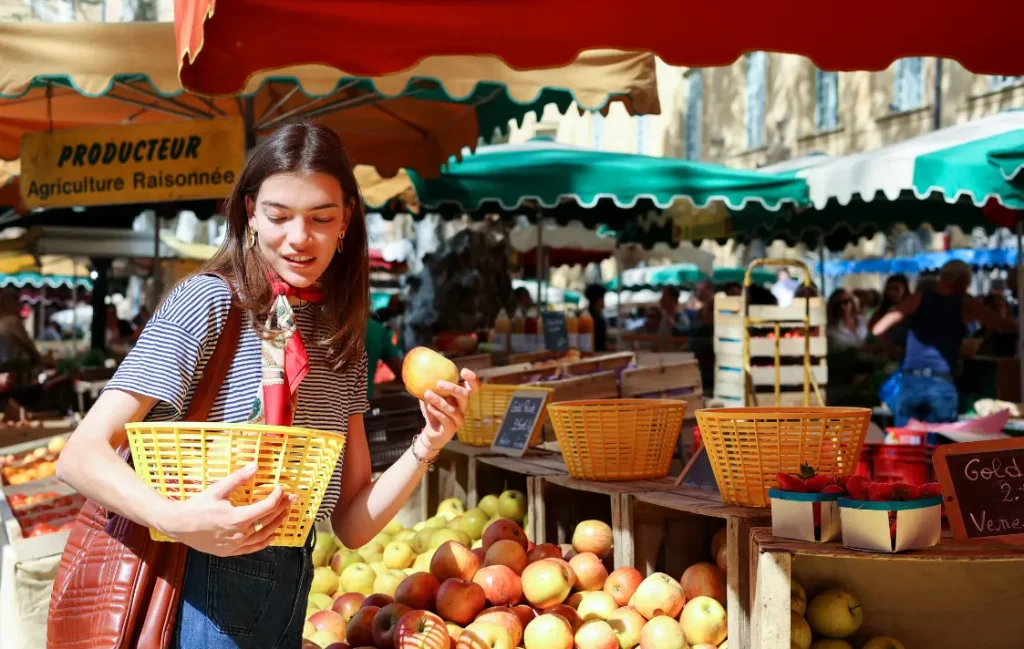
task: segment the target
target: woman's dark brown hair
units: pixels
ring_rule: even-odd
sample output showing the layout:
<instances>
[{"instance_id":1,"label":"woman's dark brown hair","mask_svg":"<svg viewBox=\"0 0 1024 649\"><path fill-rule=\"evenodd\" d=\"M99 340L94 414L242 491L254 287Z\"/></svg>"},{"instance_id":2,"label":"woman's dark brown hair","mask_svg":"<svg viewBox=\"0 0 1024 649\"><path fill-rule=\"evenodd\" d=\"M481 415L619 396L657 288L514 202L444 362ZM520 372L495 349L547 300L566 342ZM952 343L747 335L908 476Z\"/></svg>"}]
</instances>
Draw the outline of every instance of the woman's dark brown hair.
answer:
<instances>
[{"instance_id":1,"label":"woman's dark brown hair","mask_svg":"<svg viewBox=\"0 0 1024 649\"><path fill-rule=\"evenodd\" d=\"M268 281L269 265L256 248L248 249L246 244L248 221L246 198L255 200L262 183L269 177L279 174L326 174L338 180L351 213L344 239L343 252L335 254L321 278L324 296L322 322L330 334L314 343L328 346L336 370L346 369L356 362L364 342L369 299L367 235L364 206L349 156L338 135L326 127L307 121L296 121L281 126L252 150L226 203L227 232L224 243L215 255L199 272L219 275L235 285L237 298L261 336L268 336L265 323L274 298Z\"/></svg>"}]
</instances>

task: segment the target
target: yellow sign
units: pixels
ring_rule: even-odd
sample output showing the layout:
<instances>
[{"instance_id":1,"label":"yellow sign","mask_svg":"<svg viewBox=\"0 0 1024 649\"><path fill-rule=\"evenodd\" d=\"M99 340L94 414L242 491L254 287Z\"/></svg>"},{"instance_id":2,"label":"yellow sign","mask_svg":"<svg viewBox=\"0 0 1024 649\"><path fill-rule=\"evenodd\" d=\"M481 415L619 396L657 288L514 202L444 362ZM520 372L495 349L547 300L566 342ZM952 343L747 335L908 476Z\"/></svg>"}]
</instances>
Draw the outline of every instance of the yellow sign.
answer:
<instances>
[{"instance_id":1,"label":"yellow sign","mask_svg":"<svg viewBox=\"0 0 1024 649\"><path fill-rule=\"evenodd\" d=\"M226 198L243 165L245 152L243 125L240 118L225 118L33 133L24 135L21 141L21 178L19 182L22 201L27 208L58 207L160 202L200 199Z\"/></svg>"},{"instance_id":2,"label":"yellow sign","mask_svg":"<svg viewBox=\"0 0 1024 649\"><path fill-rule=\"evenodd\" d=\"M732 235L732 220L724 203L720 201L711 202L705 208L697 208L688 200L683 199L675 201L666 211L670 213L672 218L673 243L707 239L723 239Z\"/></svg>"}]
</instances>

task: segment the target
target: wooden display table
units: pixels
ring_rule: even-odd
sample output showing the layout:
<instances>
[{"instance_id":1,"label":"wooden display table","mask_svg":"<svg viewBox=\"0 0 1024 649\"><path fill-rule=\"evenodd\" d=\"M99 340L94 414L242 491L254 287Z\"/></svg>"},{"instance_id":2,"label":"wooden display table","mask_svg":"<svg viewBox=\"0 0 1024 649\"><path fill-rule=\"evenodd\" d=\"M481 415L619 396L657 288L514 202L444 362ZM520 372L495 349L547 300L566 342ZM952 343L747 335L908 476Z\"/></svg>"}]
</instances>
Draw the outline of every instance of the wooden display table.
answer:
<instances>
[{"instance_id":1,"label":"wooden display table","mask_svg":"<svg viewBox=\"0 0 1024 649\"><path fill-rule=\"evenodd\" d=\"M560 454L541 449L531 450L521 458L499 455L477 457L475 482L478 500L488 494L498 494L509 489L519 490L526 495L529 510L525 530L530 541L537 539L545 519L545 510L543 496L543 483L545 479L555 476L564 476L566 472L565 465Z\"/></svg>"},{"instance_id":2,"label":"wooden display table","mask_svg":"<svg viewBox=\"0 0 1024 649\"><path fill-rule=\"evenodd\" d=\"M909 647L965 647L991 649L1021 646L1024 627L1020 617L1021 585L1024 581L1024 547L956 543L950 538L927 550L895 554L880 554L847 549L838 543L816 544L772 537L770 527L752 530L751 574L756 574L756 585L752 595L752 628L756 630L751 647L762 649L790 649L790 590L793 577L805 587L809 600L824 589L839 588L859 599L864 615L863 627L850 641L857 648L873 636L891 636Z\"/></svg>"}]
</instances>

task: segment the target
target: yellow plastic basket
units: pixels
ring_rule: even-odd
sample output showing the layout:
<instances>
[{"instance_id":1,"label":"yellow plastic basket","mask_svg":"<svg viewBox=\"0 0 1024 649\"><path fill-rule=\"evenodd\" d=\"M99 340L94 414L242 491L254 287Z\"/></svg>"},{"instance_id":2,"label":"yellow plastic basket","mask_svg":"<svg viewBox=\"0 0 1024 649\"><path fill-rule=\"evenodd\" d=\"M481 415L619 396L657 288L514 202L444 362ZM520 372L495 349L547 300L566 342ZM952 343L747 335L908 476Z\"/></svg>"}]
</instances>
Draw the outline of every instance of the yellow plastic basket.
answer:
<instances>
[{"instance_id":1,"label":"yellow plastic basket","mask_svg":"<svg viewBox=\"0 0 1024 649\"><path fill-rule=\"evenodd\" d=\"M250 484L234 492L230 499L235 506L247 505L265 498L275 485L281 485L285 492L299 496L275 536L272 545L300 547L305 543L332 475L345 447L345 437L338 433L304 428L216 423L157 423L139 422L125 425L136 474L165 498L183 500L199 493L209 486L254 461L258 462L257 472ZM151 538L158 541L171 541L167 537L151 529Z\"/></svg>"},{"instance_id":2,"label":"yellow plastic basket","mask_svg":"<svg viewBox=\"0 0 1024 649\"><path fill-rule=\"evenodd\" d=\"M805 407L784 408L762 407L758 408L730 408L697 410L696 415L702 441L711 464L724 503L756 507L769 507L768 489L777 486L777 472L798 473L803 463L823 473L852 474L856 469L871 414L869 408Z\"/></svg>"},{"instance_id":3,"label":"yellow plastic basket","mask_svg":"<svg viewBox=\"0 0 1024 649\"><path fill-rule=\"evenodd\" d=\"M644 399L609 399L603 400L569 401L549 404L548 412L570 476L577 479L608 481L651 479L664 477L668 474L683 422L686 406L685 401Z\"/></svg>"},{"instance_id":4,"label":"yellow plastic basket","mask_svg":"<svg viewBox=\"0 0 1024 649\"><path fill-rule=\"evenodd\" d=\"M515 392L525 391L553 393L553 389L527 385L506 385L485 383L471 394L463 426L457 431L458 441L466 445L485 447L491 446L500 427L512 396ZM530 442L531 447L539 445L542 440L542 433L545 417L543 413L538 421Z\"/></svg>"}]
</instances>

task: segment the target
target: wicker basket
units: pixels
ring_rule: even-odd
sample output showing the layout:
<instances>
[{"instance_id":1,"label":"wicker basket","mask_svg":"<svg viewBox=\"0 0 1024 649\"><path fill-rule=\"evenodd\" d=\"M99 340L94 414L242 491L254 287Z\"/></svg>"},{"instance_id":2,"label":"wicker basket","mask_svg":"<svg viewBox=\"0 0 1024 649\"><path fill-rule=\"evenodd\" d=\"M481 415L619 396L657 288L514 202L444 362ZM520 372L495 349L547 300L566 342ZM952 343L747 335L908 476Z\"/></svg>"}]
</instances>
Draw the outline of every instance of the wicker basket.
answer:
<instances>
[{"instance_id":1,"label":"wicker basket","mask_svg":"<svg viewBox=\"0 0 1024 649\"><path fill-rule=\"evenodd\" d=\"M512 396L515 392L526 391L553 393L554 389L525 385L504 385L484 383L470 395L464 425L457 432L459 442L471 446L489 447L493 442L502 422ZM545 415L542 413L530 442L530 447L541 444Z\"/></svg>"},{"instance_id":2,"label":"wicker basket","mask_svg":"<svg viewBox=\"0 0 1024 649\"><path fill-rule=\"evenodd\" d=\"M856 470L871 414L870 409L829 407L767 408L708 409L697 411L696 415L703 445L706 449L724 503L756 507L769 507L768 489L775 486L777 472L798 473L802 464L807 464L822 473L853 474Z\"/></svg>"},{"instance_id":3,"label":"wicker basket","mask_svg":"<svg viewBox=\"0 0 1024 649\"><path fill-rule=\"evenodd\" d=\"M170 499L183 500L199 493L209 486L254 461L259 463L252 483L232 493L231 500L235 506L247 505L266 497L275 485L281 485L285 491L298 497L275 536L272 545L300 547L305 543L330 480L344 449L345 437L337 433L303 428L216 423L142 423L126 424L128 440L136 473L160 494ZM158 541L171 541L167 537L151 529L151 538Z\"/></svg>"},{"instance_id":4,"label":"wicker basket","mask_svg":"<svg viewBox=\"0 0 1024 649\"><path fill-rule=\"evenodd\" d=\"M376 472L385 470L401 457L411 444L413 439L425 427L425 421L417 398L406 394L397 394L374 397L370 402L370 408L364 417L364 425L371 458L371 469Z\"/></svg>"},{"instance_id":5,"label":"wicker basket","mask_svg":"<svg viewBox=\"0 0 1024 649\"><path fill-rule=\"evenodd\" d=\"M548 412L570 476L578 479L608 481L651 479L665 477L669 471L685 414L686 403L674 400L609 399L605 400L570 401L549 404Z\"/></svg>"}]
</instances>

